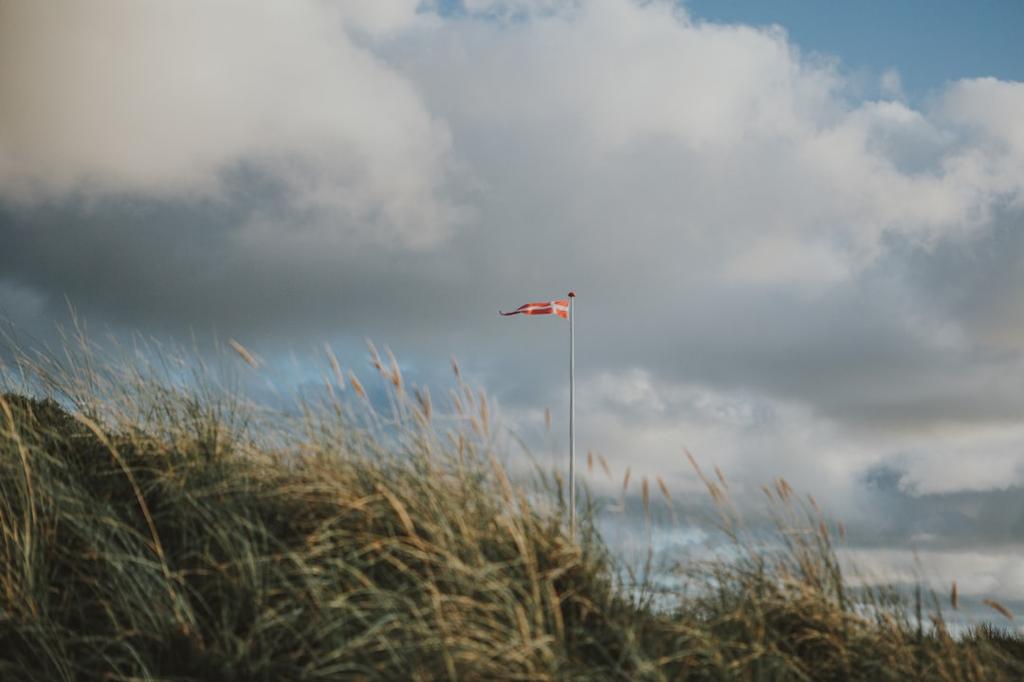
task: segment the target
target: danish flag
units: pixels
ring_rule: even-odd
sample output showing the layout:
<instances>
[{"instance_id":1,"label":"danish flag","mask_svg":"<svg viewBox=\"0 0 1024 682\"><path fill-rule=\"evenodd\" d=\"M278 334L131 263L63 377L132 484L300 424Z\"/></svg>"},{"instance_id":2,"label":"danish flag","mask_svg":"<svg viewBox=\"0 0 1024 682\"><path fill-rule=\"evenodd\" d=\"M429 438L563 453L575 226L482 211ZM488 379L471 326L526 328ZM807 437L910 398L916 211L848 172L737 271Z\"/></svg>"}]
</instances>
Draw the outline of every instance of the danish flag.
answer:
<instances>
[{"instance_id":1,"label":"danish flag","mask_svg":"<svg viewBox=\"0 0 1024 682\"><path fill-rule=\"evenodd\" d=\"M575 291L569 291L566 299L527 303L510 312L498 311L501 316L519 315L555 315L568 320L570 348L569 357L569 487L570 533L575 538L576 514L575 451L575 396L574 363L575 345L574 340L575 314L572 308L572 303L576 296Z\"/></svg>"},{"instance_id":2,"label":"danish flag","mask_svg":"<svg viewBox=\"0 0 1024 682\"><path fill-rule=\"evenodd\" d=\"M569 314L569 300L553 300L555 301L537 302L528 303L523 305L511 312L505 312L499 311L500 315L507 316L520 314L529 315L549 315L553 314L568 320Z\"/></svg>"}]
</instances>

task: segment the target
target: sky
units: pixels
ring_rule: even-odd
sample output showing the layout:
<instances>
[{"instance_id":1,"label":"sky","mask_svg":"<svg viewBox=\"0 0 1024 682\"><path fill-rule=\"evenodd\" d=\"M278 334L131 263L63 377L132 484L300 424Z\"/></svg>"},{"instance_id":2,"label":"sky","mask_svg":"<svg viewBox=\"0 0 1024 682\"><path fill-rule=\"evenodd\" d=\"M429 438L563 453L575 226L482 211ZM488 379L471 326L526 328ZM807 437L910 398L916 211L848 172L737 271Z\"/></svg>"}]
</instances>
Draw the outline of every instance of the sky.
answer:
<instances>
[{"instance_id":1,"label":"sky","mask_svg":"<svg viewBox=\"0 0 1024 682\"><path fill-rule=\"evenodd\" d=\"M451 354L496 401L508 429L539 434L549 407L557 434L565 432L567 330L561 319L497 317L496 310L576 292L578 447L604 454L617 472L662 477L684 497L700 490L682 450L722 469L741 498L755 499L762 484L781 475L846 521L860 556L889 567L915 547L939 580L957 579L962 595L994 594L1024 603L1024 569L1018 560L1024 515L1024 56L1014 43L1024 14L1020 2L779 2L580 0L347 1L307 0L99 0L89 3L0 0L0 312L27 335L46 340L72 304L91 329L168 339L237 338L295 385L316 381L323 367L318 349L328 341L345 365L366 373L365 337L394 350L412 382L444 387Z\"/></svg>"}]
</instances>

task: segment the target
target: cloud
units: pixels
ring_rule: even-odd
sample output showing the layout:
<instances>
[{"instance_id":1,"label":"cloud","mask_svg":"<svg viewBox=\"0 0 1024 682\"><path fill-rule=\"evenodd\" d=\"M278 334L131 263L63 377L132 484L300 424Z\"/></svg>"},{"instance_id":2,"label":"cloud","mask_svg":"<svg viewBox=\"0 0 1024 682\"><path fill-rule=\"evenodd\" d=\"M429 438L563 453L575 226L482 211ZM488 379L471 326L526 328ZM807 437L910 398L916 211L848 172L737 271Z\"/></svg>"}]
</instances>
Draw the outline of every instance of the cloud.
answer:
<instances>
[{"instance_id":1,"label":"cloud","mask_svg":"<svg viewBox=\"0 0 1024 682\"><path fill-rule=\"evenodd\" d=\"M427 19L426 15L418 12L421 5L426 4L419 0L393 0L389 2L378 2L374 0L355 0L344 3L338 3L333 9L347 25L371 37L378 38L391 36L401 32Z\"/></svg>"},{"instance_id":2,"label":"cloud","mask_svg":"<svg viewBox=\"0 0 1024 682\"><path fill-rule=\"evenodd\" d=\"M240 168L254 167L284 188L283 198L296 209L292 219L311 212L348 238L368 236L415 245L430 244L452 229L456 210L441 192L449 172L450 135L445 125L426 110L413 85L348 35L348 27L372 36L399 30L416 22L415 3L348 3L341 6L317 1L250 3L233 0L174 2L107 0L87 5L71 2L43 4L18 0L0 7L0 96L7 104L0 115L0 187L6 200L32 204L77 195L89 197L125 194L191 200L224 196L225 177Z\"/></svg>"},{"instance_id":3,"label":"cloud","mask_svg":"<svg viewBox=\"0 0 1024 682\"><path fill-rule=\"evenodd\" d=\"M940 595L947 595L951 588L951 581L956 580L959 595L978 598L991 598L995 593L1016 600L1024 599L1024 572L1020 567L1016 552L945 552L939 551L911 552L904 550L863 550L843 553L843 558L859 568L867 581L882 580L911 585L921 581ZM985 614L973 609L971 615L975 621L985 619Z\"/></svg>"},{"instance_id":4,"label":"cloud","mask_svg":"<svg viewBox=\"0 0 1024 682\"><path fill-rule=\"evenodd\" d=\"M45 295L34 289L13 283L0 280L0 317L10 320L18 320L21 324L37 323L44 313L47 307L47 303Z\"/></svg>"},{"instance_id":5,"label":"cloud","mask_svg":"<svg viewBox=\"0 0 1024 682\"><path fill-rule=\"evenodd\" d=\"M1020 155L1024 150L1024 133L1016 116L1024 106L1024 83L1000 81L990 77L957 81L952 84L941 98L941 113L953 123L983 134L983 140L995 147L994 152L1003 152L1007 161L1021 163Z\"/></svg>"}]
</instances>

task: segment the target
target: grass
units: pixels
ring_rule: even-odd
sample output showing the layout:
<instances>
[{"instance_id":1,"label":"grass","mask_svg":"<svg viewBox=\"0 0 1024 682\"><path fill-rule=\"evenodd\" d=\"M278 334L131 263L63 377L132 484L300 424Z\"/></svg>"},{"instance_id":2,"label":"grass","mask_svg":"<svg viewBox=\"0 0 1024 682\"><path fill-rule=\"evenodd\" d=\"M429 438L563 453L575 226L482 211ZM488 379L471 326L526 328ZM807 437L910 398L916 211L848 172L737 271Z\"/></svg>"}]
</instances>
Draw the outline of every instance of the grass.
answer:
<instances>
[{"instance_id":1,"label":"grass","mask_svg":"<svg viewBox=\"0 0 1024 682\"><path fill-rule=\"evenodd\" d=\"M58 354L14 351L0 410L0 678L24 680L159 679L163 680L452 679L564 680L1019 679L1024 673L1024 642L996 628L976 628L963 638L950 637L936 608L928 627L908 615L907 605L891 590L851 588L836 557L834 533L813 504L797 497L783 480L766 489L779 526L779 551L756 549L732 510L724 477L701 476L721 511L722 527L734 545L726 558L694 564L684 574L690 589L654 600L652 584L635 585L595 531L593 504L581 511L578 538L569 538L561 481L540 471L528 480L508 475L487 400L457 376L444 416L426 391L406 386L395 359L371 353L390 407L373 411L364 384L342 369L330 351L323 399L299 401L293 411L272 410L243 401L241 391L195 360L164 352L103 361L81 337ZM235 343L241 359L256 368L260 359ZM647 479L643 479L644 509L652 504ZM657 480L666 502L672 502L668 487Z\"/></svg>"}]
</instances>

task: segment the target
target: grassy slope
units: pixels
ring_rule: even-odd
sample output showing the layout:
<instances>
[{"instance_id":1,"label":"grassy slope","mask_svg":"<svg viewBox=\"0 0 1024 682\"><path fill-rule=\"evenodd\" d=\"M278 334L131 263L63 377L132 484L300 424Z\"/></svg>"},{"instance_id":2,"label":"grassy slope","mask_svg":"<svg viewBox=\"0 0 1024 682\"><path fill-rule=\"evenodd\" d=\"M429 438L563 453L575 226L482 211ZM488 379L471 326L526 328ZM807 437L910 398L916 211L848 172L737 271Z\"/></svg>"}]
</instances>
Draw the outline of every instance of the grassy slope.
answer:
<instances>
[{"instance_id":1,"label":"grassy slope","mask_svg":"<svg viewBox=\"0 0 1024 682\"><path fill-rule=\"evenodd\" d=\"M738 559L708 564L690 577L704 588L682 599L672 614L630 596L587 517L576 543L564 534L564 510L554 486L526 490L512 483L489 449L487 403L460 384L455 406L464 427L440 427L426 394L407 393L398 371L379 367L391 385L396 427L360 429L338 404L272 423L220 395L161 386L113 395L90 382L42 382L78 403L75 417L54 403L7 394L0 402L0 678L5 679L575 679L1014 679L1022 676L1020 641L981 631L955 642L939 628L926 635L881 593L852 594L843 583L827 527L800 506L781 482L774 493L786 528L805 527L804 532L783 534L789 550L766 557L738 546ZM718 484L708 480L713 496L722 497Z\"/></svg>"}]
</instances>

